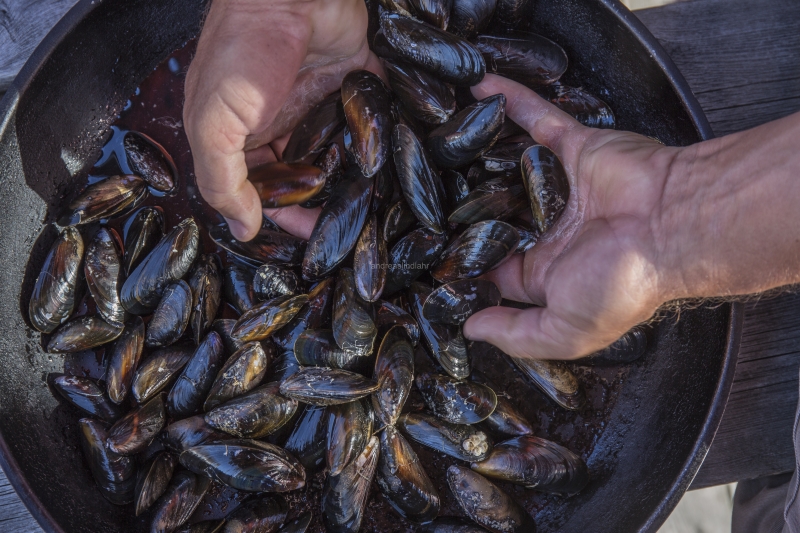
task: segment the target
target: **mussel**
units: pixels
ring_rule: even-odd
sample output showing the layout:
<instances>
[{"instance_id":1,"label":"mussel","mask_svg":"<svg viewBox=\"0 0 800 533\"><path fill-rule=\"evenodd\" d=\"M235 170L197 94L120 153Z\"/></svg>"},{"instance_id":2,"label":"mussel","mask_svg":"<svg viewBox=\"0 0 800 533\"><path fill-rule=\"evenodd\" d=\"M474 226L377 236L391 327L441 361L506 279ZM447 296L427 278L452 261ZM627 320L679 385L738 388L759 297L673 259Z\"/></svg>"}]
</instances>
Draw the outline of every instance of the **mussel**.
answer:
<instances>
[{"instance_id":1,"label":"mussel","mask_svg":"<svg viewBox=\"0 0 800 533\"><path fill-rule=\"evenodd\" d=\"M470 226L459 236L451 241L447 248L443 251L431 272L432 277L438 281L446 283L460 279L477 277L500 265L515 252L519 242L519 235L514 227L502 221L491 220L479 222Z\"/></svg>"},{"instance_id":2,"label":"mussel","mask_svg":"<svg viewBox=\"0 0 800 533\"><path fill-rule=\"evenodd\" d=\"M308 329L298 336L293 349L294 356L300 365L307 366L315 366L337 368L348 370L357 370L359 356L355 353L341 349L336 342L332 330L324 329L314 330Z\"/></svg>"},{"instance_id":3,"label":"mussel","mask_svg":"<svg viewBox=\"0 0 800 533\"><path fill-rule=\"evenodd\" d=\"M412 346L416 346L419 340L420 334L420 329L416 319L404 309L388 301L380 301L377 307L376 312L375 324L378 329L378 338L383 339L388 332L395 326L402 326L406 331L408 339Z\"/></svg>"},{"instance_id":4,"label":"mussel","mask_svg":"<svg viewBox=\"0 0 800 533\"><path fill-rule=\"evenodd\" d=\"M244 438L260 439L267 436L283 426L295 415L298 405L295 400L282 396L279 391L280 385L277 381L257 387L245 394L234 398L215 407L205 415L206 423L214 428L237 437Z\"/></svg>"},{"instance_id":5,"label":"mussel","mask_svg":"<svg viewBox=\"0 0 800 533\"><path fill-rule=\"evenodd\" d=\"M466 178L460 173L454 170L449 169L442 172L442 181L448 206L451 213L449 219L453 216L452 213L458 206L470 193L470 189Z\"/></svg>"},{"instance_id":6,"label":"mussel","mask_svg":"<svg viewBox=\"0 0 800 533\"><path fill-rule=\"evenodd\" d=\"M243 266L234 264L231 264L223 270L222 278L223 286L223 294L225 301L233 307L240 315L256 305L255 294L253 286L253 274L251 270Z\"/></svg>"},{"instance_id":7,"label":"mussel","mask_svg":"<svg viewBox=\"0 0 800 533\"><path fill-rule=\"evenodd\" d=\"M317 471L325 464L327 445L327 437L328 411L327 407L307 405L286 441L285 449L299 460L305 469L310 473Z\"/></svg>"},{"instance_id":8,"label":"mussel","mask_svg":"<svg viewBox=\"0 0 800 533\"><path fill-rule=\"evenodd\" d=\"M141 201L147 195L147 183L140 177L133 175L116 175L90 185L70 203L58 219L59 226L74 226L112 217L127 208Z\"/></svg>"},{"instance_id":9,"label":"mussel","mask_svg":"<svg viewBox=\"0 0 800 533\"><path fill-rule=\"evenodd\" d=\"M416 523L429 522L437 516L440 508L440 497L413 449L394 426L388 425L380 435L380 455L378 465L377 483L387 500L400 515Z\"/></svg>"},{"instance_id":10,"label":"mussel","mask_svg":"<svg viewBox=\"0 0 800 533\"><path fill-rule=\"evenodd\" d=\"M564 408L570 410L578 410L585 404L585 395L576 377L562 361L552 361L529 358L510 357L511 361L547 396Z\"/></svg>"},{"instance_id":11,"label":"mussel","mask_svg":"<svg viewBox=\"0 0 800 533\"><path fill-rule=\"evenodd\" d=\"M384 65L392 90L414 116L426 123L433 124L441 124L450 119L456 113L456 102L452 90L434 76L420 69L415 68L403 63L395 63L386 61Z\"/></svg>"},{"instance_id":12,"label":"mussel","mask_svg":"<svg viewBox=\"0 0 800 533\"><path fill-rule=\"evenodd\" d=\"M447 237L445 233L438 234L426 228L418 228L399 240L389 251L389 263L390 267L387 277L387 283L383 295L391 295L397 291L410 287L412 283L434 264L441 254L447 242Z\"/></svg>"},{"instance_id":13,"label":"mussel","mask_svg":"<svg viewBox=\"0 0 800 533\"><path fill-rule=\"evenodd\" d=\"M225 440L229 437L221 432L217 431L206 423L203 415L198 415L175 422L166 427L161 434L160 438L165 447L173 452L180 453L190 448L204 443L208 441L216 441Z\"/></svg>"},{"instance_id":14,"label":"mussel","mask_svg":"<svg viewBox=\"0 0 800 533\"><path fill-rule=\"evenodd\" d=\"M151 354L137 369L134 376L131 389L133 396L139 404L143 404L165 389L175 380L192 357L192 349L187 346L180 345L160 349Z\"/></svg>"},{"instance_id":15,"label":"mussel","mask_svg":"<svg viewBox=\"0 0 800 533\"><path fill-rule=\"evenodd\" d=\"M154 189L161 192L170 192L175 189L177 178L177 171L174 161L167 151L158 143L150 137L140 132L129 131L125 134L123 142L128 163L132 171L143 179Z\"/></svg>"},{"instance_id":16,"label":"mussel","mask_svg":"<svg viewBox=\"0 0 800 533\"><path fill-rule=\"evenodd\" d=\"M235 338L243 342L257 341L266 339L282 327L291 321L293 317L297 314L308 299L308 295L297 295L295 296L279 296L266 301L250 309L240 316L235 325L231 334Z\"/></svg>"},{"instance_id":17,"label":"mussel","mask_svg":"<svg viewBox=\"0 0 800 533\"><path fill-rule=\"evenodd\" d=\"M152 347L169 346L182 337L189 323L192 310L193 295L190 287L184 280L177 280L166 287L159 302L148 324L145 340L145 346Z\"/></svg>"},{"instance_id":18,"label":"mussel","mask_svg":"<svg viewBox=\"0 0 800 533\"><path fill-rule=\"evenodd\" d=\"M167 489L177 463L177 457L169 452L160 452L147 461L145 465L139 470L135 490L135 515L138 516L153 504Z\"/></svg>"},{"instance_id":19,"label":"mussel","mask_svg":"<svg viewBox=\"0 0 800 533\"><path fill-rule=\"evenodd\" d=\"M345 118L342 106L341 94L337 91L321 101L312 108L295 128L282 154L282 160L288 163L297 163L311 154L317 153L339 133L345 125Z\"/></svg>"},{"instance_id":20,"label":"mussel","mask_svg":"<svg viewBox=\"0 0 800 533\"><path fill-rule=\"evenodd\" d=\"M167 491L160 500L154 516L151 528L151 533L170 533L185 523L191 516L199 505L211 485L211 480L202 475L197 475L191 472L181 471L175 474Z\"/></svg>"},{"instance_id":21,"label":"mussel","mask_svg":"<svg viewBox=\"0 0 800 533\"><path fill-rule=\"evenodd\" d=\"M326 461L330 475L335 476L340 474L343 469L361 453L372 435L372 429L373 423L371 411L364 399L331 406L327 409L328 419L327 433L328 441L326 452Z\"/></svg>"},{"instance_id":22,"label":"mussel","mask_svg":"<svg viewBox=\"0 0 800 533\"><path fill-rule=\"evenodd\" d=\"M145 341L145 326L141 317L135 316L126 323L122 333L111 347L107 351L108 362L105 375L106 387L110 401L120 405L128 396L135 373L140 361Z\"/></svg>"},{"instance_id":23,"label":"mussel","mask_svg":"<svg viewBox=\"0 0 800 533\"><path fill-rule=\"evenodd\" d=\"M94 479L104 497L114 504L119 505L124 505L133 501L135 482L135 458L119 455L107 449L106 442L108 436L106 426L102 423L94 419L85 418L78 421L81 447Z\"/></svg>"},{"instance_id":24,"label":"mussel","mask_svg":"<svg viewBox=\"0 0 800 533\"><path fill-rule=\"evenodd\" d=\"M302 203L314 197L325 185L325 179L320 168L312 165L300 164L290 164L282 162L268 162L249 169L248 174L248 179L254 186L261 200L262 208L275 208Z\"/></svg>"},{"instance_id":25,"label":"mussel","mask_svg":"<svg viewBox=\"0 0 800 533\"><path fill-rule=\"evenodd\" d=\"M231 334L236 323L236 320L230 319L217 319L212 324L212 330L218 334L222 340L226 355L227 354L232 354L241 349L244 343L234 338Z\"/></svg>"},{"instance_id":26,"label":"mussel","mask_svg":"<svg viewBox=\"0 0 800 533\"><path fill-rule=\"evenodd\" d=\"M223 533L222 529L226 523L224 519L219 520L211 520L200 522L196 522L192 524L187 524L174 532L176 533Z\"/></svg>"},{"instance_id":27,"label":"mussel","mask_svg":"<svg viewBox=\"0 0 800 533\"><path fill-rule=\"evenodd\" d=\"M581 458L569 450L553 442L531 435L525 435L511 439L496 445L486 459L473 461L470 468L484 475L542 491L569 495L576 494L585 487L589 480L587 466Z\"/></svg>"},{"instance_id":28,"label":"mussel","mask_svg":"<svg viewBox=\"0 0 800 533\"><path fill-rule=\"evenodd\" d=\"M372 402L377 416L386 426L395 424L402 410L414 382L414 351L406 329L401 326L394 326L385 336L379 348L375 364L374 378L378 383L378 389L372 397Z\"/></svg>"},{"instance_id":29,"label":"mussel","mask_svg":"<svg viewBox=\"0 0 800 533\"><path fill-rule=\"evenodd\" d=\"M238 351L231 355L220 370L216 377L203 406L204 411L209 411L218 405L226 401L252 389L258 385L266 373L270 362L274 357L274 345L269 343L247 342ZM264 345L268 347L269 352L265 351Z\"/></svg>"},{"instance_id":30,"label":"mussel","mask_svg":"<svg viewBox=\"0 0 800 533\"><path fill-rule=\"evenodd\" d=\"M374 73L364 70L356 70L347 74L342 81L342 97L344 112L352 137L353 154L364 176L371 177L383 166L386 161L391 143L391 129L392 125L391 108L391 95L382 80Z\"/></svg>"},{"instance_id":31,"label":"mussel","mask_svg":"<svg viewBox=\"0 0 800 533\"><path fill-rule=\"evenodd\" d=\"M253 278L252 287L253 292L259 297L264 300L271 299L280 296L291 296L297 293L300 284L298 279L294 272L276 265L265 263L258 268Z\"/></svg>"},{"instance_id":32,"label":"mussel","mask_svg":"<svg viewBox=\"0 0 800 533\"><path fill-rule=\"evenodd\" d=\"M586 126L595 128L614 129L615 125L615 117L610 107L603 101L581 88L571 87L559 84L553 84L537 89L539 94Z\"/></svg>"},{"instance_id":33,"label":"mussel","mask_svg":"<svg viewBox=\"0 0 800 533\"><path fill-rule=\"evenodd\" d=\"M491 439L484 432L472 425L460 424L454 424L433 416L422 413L408 413L399 418L398 427L412 439L421 444L460 460L471 461L480 461L486 458L491 448Z\"/></svg>"},{"instance_id":34,"label":"mussel","mask_svg":"<svg viewBox=\"0 0 800 533\"><path fill-rule=\"evenodd\" d=\"M436 288L424 302L422 312L425 317L432 322L459 325L463 324L472 314L489 307L500 305L502 298L499 290L493 282L481 279L468 279L451 282Z\"/></svg>"},{"instance_id":35,"label":"mussel","mask_svg":"<svg viewBox=\"0 0 800 533\"><path fill-rule=\"evenodd\" d=\"M54 389L72 405L91 415L112 423L124 413L113 403L109 399L100 387L93 381L87 378L60 374L53 376L52 383Z\"/></svg>"},{"instance_id":36,"label":"mussel","mask_svg":"<svg viewBox=\"0 0 800 533\"><path fill-rule=\"evenodd\" d=\"M224 362L225 353L222 340L218 333L211 331L203 340L196 349L178 377L168 394L166 404L167 412L174 418L178 419L192 415L202 406Z\"/></svg>"},{"instance_id":37,"label":"mussel","mask_svg":"<svg viewBox=\"0 0 800 533\"><path fill-rule=\"evenodd\" d=\"M485 61L487 71L495 73L523 84L531 88L547 85L556 82L566 70L568 65L567 55L561 47L552 41L537 34L520 32L499 36L480 35L475 41L475 45L481 52ZM505 0L499 0L498 4L503 4Z\"/></svg>"},{"instance_id":38,"label":"mussel","mask_svg":"<svg viewBox=\"0 0 800 533\"><path fill-rule=\"evenodd\" d=\"M292 267L301 265L306 249L307 241L288 233L271 228L264 224L256 236L252 240L245 242L236 240L230 232L227 223L209 226L209 236L222 248L256 267L266 262L271 262Z\"/></svg>"},{"instance_id":39,"label":"mussel","mask_svg":"<svg viewBox=\"0 0 800 533\"><path fill-rule=\"evenodd\" d=\"M285 492L298 489L305 485L305 472L303 466L292 456L280 447L265 442L243 439L227 441L219 444L203 444L184 451L180 456L180 461L183 466L200 475L209 477L238 490L253 492Z\"/></svg>"},{"instance_id":40,"label":"mussel","mask_svg":"<svg viewBox=\"0 0 800 533\"><path fill-rule=\"evenodd\" d=\"M146 448L163 427L165 422L165 415L163 401L161 396L157 396L141 407L135 409L115 423L109 430L106 445L109 451L122 455L132 455Z\"/></svg>"},{"instance_id":41,"label":"mussel","mask_svg":"<svg viewBox=\"0 0 800 533\"><path fill-rule=\"evenodd\" d=\"M255 499L247 500L226 518L224 533L265 533L276 532L285 520L289 511L288 502L280 495L264 495Z\"/></svg>"},{"instance_id":42,"label":"mussel","mask_svg":"<svg viewBox=\"0 0 800 533\"><path fill-rule=\"evenodd\" d=\"M505 96L501 94L488 97L463 109L449 120L432 131L427 138L425 145L435 163L441 168L455 168L467 165L491 148L497 140L504 121L506 100Z\"/></svg>"},{"instance_id":43,"label":"mussel","mask_svg":"<svg viewBox=\"0 0 800 533\"><path fill-rule=\"evenodd\" d=\"M432 323L424 316L423 305L431 292L431 287L414 281L410 286L409 294L412 309L417 319L424 343L429 353L449 375L456 379L465 379L470 375L471 367L471 360L466 341L459 326Z\"/></svg>"},{"instance_id":44,"label":"mussel","mask_svg":"<svg viewBox=\"0 0 800 533\"><path fill-rule=\"evenodd\" d=\"M194 342L197 346L209 330L220 305L222 281L220 275L219 257L214 254L205 254L200 257L196 264L188 282L193 296L192 303L192 313L190 319L191 328Z\"/></svg>"},{"instance_id":45,"label":"mussel","mask_svg":"<svg viewBox=\"0 0 800 533\"><path fill-rule=\"evenodd\" d=\"M118 338L123 331L123 327L110 324L97 316L86 316L73 319L58 328L53 334L47 346L47 353L72 353L90 349L101 346Z\"/></svg>"},{"instance_id":46,"label":"mussel","mask_svg":"<svg viewBox=\"0 0 800 533\"><path fill-rule=\"evenodd\" d=\"M427 406L433 414L448 422L455 424L474 424L482 421L489 417L495 409L497 402L496 394L490 387L473 382L456 380L448 376L424 373L416 377L416 384L424 399Z\"/></svg>"},{"instance_id":47,"label":"mussel","mask_svg":"<svg viewBox=\"0 0 800 533\"><path fill-rule=\"evenodd\" d=\"M414 9L416 16L426 22L443 30L447 30L453 0L409 0Z\"/></svg>"},{"instance_id":48,"label":"mussel","mask_svg":"<svg viewBox=\"0 0 800 533\"><path fill-rule=\"evenodd\" d=\"M361 298L356 290L356 285L353 269L342 268L339 272L333 302L333 334L339 346L346 352L350 352L358 356L367 356L371 354L377 334L377 329L374 322L374 310L372 305Z\"/></svg>"},{"instance_id":49,"label":"mussel","mask_svg":"<svg viewBox=\"0 0 800 533\"><path fill-rule=\"evenodd\" d=\"M321 190L313 197L300 205L305 208L310 208L319 206L325 203L329 198L332 190L340 181L344 172L341 151L337 142L332 142L327 145L322 153L314 160L314 166L320 169L322 173L321 178L324 179L324 184Z\"/></svg>"},{"instance_id":50,"label":"mussel","mask_svg":"<svg viewBox=\"0 0 800 533\"><path fill-rule=\"evenodd\" d=\"M372 436L361 454L336 476L327 476L322 495L322 503L323 517L327 530L331 533L355 533L359 530L364 513L366 502L369 495L369 491L376 468L379 454L379 444L377 436Z\"/></svg>"},{"instance_id":51,"label":"mussel","mask_svg":"<svg viewBox=\"0 0 800 533\"><path fill-rule=\"evenodd\" d=\"M124 226L124 246L123 263L125 275L128 276L150 252L163 237L164 222L162 212L154 207L143 207L132 214Z\"/></svg>"},{"instance_id":52,"label":"mussel","mask_svg":"<svg viewBox=\"0 0 800 533\"><path fill-rule=\"evenodd\" d=\"M384 214L384 219L382 231L384 240L387 244L392 242L404 233L416 223L417 219L413 212L404 200L400 200L389 207Z\"/></svg>"},{"instance_id":53,"label":"mussel","mask_svg":"<svg viewBox=\"0 0 800 533\"><path fill-rule=\"evenodd\" d=\"M439 518L430 523L426 524L420 529L421 533L486 533L485 529L471 522L468 522L462 519L453 517Z\"/></svg>"},{"instance_id":54,"label":"mussel","mask_svg":"<svg viewBox=\"0 0 800 533\"><path fill-rule=\"evenodd\" d=\"M310 525L312 520L313 516L310 512L305 512L298 518L286 524L281 528L279 533L305 533Z\"/></svg>"},{"instance_id":55,"label":"mussel","mask_svg":"<svg viewBox=\"0 0 800 533\"><path fill-rule=\"evenodd\" d=\"M463 224L472 224L486 220L505 220L523 213L528 209L528 204L524 185L518 176L505 175L487 180L480 184L458 203L447 220L452 223Z\"/></svg>"},{"instance_id":56,"label":"mussel","mask_svg":"<svg viewBox=\"0 0 800 533\"><path fill-rule=\"evenodd\" d=\"M373 302L379 298L385 286L387 267L387 246L379 229L376 216L372 214L367 218L355 247L355 253L353 266L356 288L361 298L368 302Z\"/></svg>"},{"instance_id":57,"label":"mussel","mask_svg":"<svg viewBox=\"0 0 800 533\"><path fill-rule=\"evenodd\" d=\"M497 395L497 405L494 411L482 424L495 435L512 437L533 434L534 430L531 424L507 398L503 395ZM474 369L471 375L471 380L488 386L494 390L498 390L481 371Z\"/></svg>"},{"instance_id":58,"label":"mussel","mask_svg":"<svg viewBox=\"0 0 800 533\"><path fill-rule=\"evenodd\" d=\"M378 384L373 380L356 373L340 369L334 369L322 367L306 367L286 379L280 386L281 393L302 402L322 406L332 405L351 402L369 395L377 390Z\"/></svg>"},{"instance_id":59,"label":"mussel","mask_svg":"<svg viewBox=\"0 0 800 533\"><path fill-rule=\"evenodd\" d=\"M319 282L310 289L307 302L289 323L273 334L273 339L276 345L285 350L292 350L301 334L307 329L316 329L324 327L331 314L333 295L336 279L332 277Z\"/></svg>"},{"instance_id":60,"label":"mussel","mask_svg":"<svg viewBox=\"0 0 800 533\"><path fill-rule=\"evenodd\" d=\"M468 39L483 31L488 25L491 20L495 10L497 0L453 0L450 16L448 31L455 34Z\"/></svg>"},{"instance_id":61,"label":"mussel","mask_svg":"<svg viewBox=\"0 0 800 533\"><path fill-rule=\"evenodd\" d=\"M110 231L105 228L100 228L87 247L84 268L85 276L88 288L95 302L99 314L109 323L118 326L122 326L126 317L125 310L120 302L119 293L122 277L122 269L116 242Z\"/></svg>"},{"instance_id":62,"label":"mussel","mask_svg":"<svg viewBox=\"0 0 800 533\"><path fill-rule=\"evenodd\" d=\"M570 186L565 169L557 156L547 147L540 145L535 145L525 150L521 159L523 177L530 201L534 223L541 233L545 232L559 219L567 204L570 194Z\"/></svg>"},{"instance_id":63,"label":"mussel","mask_svg":"<svg viewBox=\"0 0 800 533\"><path fill-rule=\"evenodd\" d=\"M44 333L51 333L73 313L80 267L84 252L83 240L79 231L71 226L64 229L53 244L45 260L34 287L29 304L29 317L32 324L36 329Z\"/></svg>"}]
</instances>

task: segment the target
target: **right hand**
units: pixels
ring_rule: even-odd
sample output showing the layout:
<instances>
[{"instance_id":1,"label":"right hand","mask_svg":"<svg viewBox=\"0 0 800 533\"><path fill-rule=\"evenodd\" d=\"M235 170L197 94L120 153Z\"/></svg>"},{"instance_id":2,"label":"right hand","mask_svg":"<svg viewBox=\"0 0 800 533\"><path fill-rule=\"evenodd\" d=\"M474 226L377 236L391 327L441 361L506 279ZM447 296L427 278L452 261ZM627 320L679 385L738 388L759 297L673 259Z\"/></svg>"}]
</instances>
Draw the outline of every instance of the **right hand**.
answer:
<instances>
[{"instance_id":1,"label":"right hand","mask_svg":"<svg viewBox=\"0 0 800 533\"><path fill-rule=\"evenodd\" d=\"M187 73L185 88L184 125L192 149L198 188L205 200L225 217L234 236L243 242L252 239L261 227L262 211L257 191L247 179L248 167L275 160L285 146L286 136L313 105L340 87L342 78L350 71L361 68L380 69L377 58L370 53L367 42L367 10L363 0L214 0L202 31L195 56ZM280 223L289 229L296 224L298 233L310 233L308 216L299 216L297 221L292 220L294 210L288 209Z\"/></svg>"}]
</instances>

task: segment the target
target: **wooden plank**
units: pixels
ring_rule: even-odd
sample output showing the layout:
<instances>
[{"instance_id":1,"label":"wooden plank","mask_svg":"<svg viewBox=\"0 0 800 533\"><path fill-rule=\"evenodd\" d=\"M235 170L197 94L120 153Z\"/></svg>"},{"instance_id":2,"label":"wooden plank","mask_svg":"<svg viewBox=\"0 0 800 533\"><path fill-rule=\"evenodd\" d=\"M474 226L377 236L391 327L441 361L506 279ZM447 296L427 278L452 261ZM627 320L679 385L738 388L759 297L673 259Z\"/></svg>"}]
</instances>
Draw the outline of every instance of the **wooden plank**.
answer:
<instances>
[{"instance_id":1,"label":"wooden plank","mask_svg":"<svg viewBox=\"0 0 800 533\"><path fill-rule=\"evenodd\" d=\"M0 93L5 91L34 49L61 17L75 4L77 0L0 0Z\"/></svg>"},{"instance_id":2,"label":"wooden plank","mask_svg":"<svg viewBox=\"0 0 800 533\"><path fill-rule=\"evenodd\" d=\"M800 26L800 3L795 0L695 0L636 12L638 16L663 45L684 75L705 111L716 134L723 135L755 126L800 110ZM794 470L794 458L791 437L794 414L798 399L798 368L800 364L800 297L792 293L747 304L741 350L730 398L715 440L692 486L696 488Z\"/></svg>"},{"instance_id":3,"label":"wooden plank","mask_svg":"<svg viewBox=\"0 0 800 533\"><path fill-rule=\"evenodd\" d=\"M23 504L10 484L2 470L0 468L0 532L29 533L42 533L42 530Z\"/></svg>"}]
</instances>

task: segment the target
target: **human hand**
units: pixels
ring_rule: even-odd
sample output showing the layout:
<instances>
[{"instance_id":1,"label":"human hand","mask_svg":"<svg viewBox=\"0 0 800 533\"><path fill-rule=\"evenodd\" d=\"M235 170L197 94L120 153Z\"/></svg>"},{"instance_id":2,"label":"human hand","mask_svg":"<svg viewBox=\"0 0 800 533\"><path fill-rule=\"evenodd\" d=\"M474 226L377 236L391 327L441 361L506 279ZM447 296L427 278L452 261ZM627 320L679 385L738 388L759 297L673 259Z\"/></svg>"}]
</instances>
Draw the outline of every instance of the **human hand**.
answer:
<instances>
[{"instance_id":1,"label":"human hand","mask_svg":"<svg viewBox=\"0 0 800 533\"><path fill-rule=\"evenodd\" d=\"M485 276L497 284L504 298L543 306L522 310L495 306L475 314L465 323L464 334L468 339L487 341L512 356L548 359L569 359L589 354L610 344L634 325L648 319L663 302L678 297L681 283L662 260L664 236L660 224L662 195L672 164L682 149L666 147L646 137L628 132L587 128L522 85L497 76L487 75L482 83L472 89L478 100L502 92L507 98L506 115L531 133L536 141L552 149L561 159L569 177L571 193L567 207L558 222L525 255L517 255Z\"/></svg>"},{"instance_id":2,"label":"human hand","mask_svg":"<svg viewBox=\"0 0 800 533\"><path fill-rule=\"evenodd\" d=\"M254 187L246 178L248 167L275 160L285 147L286 135L314 104L340 87L342 78L351 70L374 67L378 61L369 51L366 35L367 11L363 0L214 0L199 40L197 51L188 71L185 88L184 125L193 153L198 188L205 200L226 218L234 237L244 241L252 239L260 228L262 217L261 203ZM281 224L291 231L296 224L298 233L310 233L305 216L293 217L294 208L283 213Z\"/></svg>"}]
</instances>

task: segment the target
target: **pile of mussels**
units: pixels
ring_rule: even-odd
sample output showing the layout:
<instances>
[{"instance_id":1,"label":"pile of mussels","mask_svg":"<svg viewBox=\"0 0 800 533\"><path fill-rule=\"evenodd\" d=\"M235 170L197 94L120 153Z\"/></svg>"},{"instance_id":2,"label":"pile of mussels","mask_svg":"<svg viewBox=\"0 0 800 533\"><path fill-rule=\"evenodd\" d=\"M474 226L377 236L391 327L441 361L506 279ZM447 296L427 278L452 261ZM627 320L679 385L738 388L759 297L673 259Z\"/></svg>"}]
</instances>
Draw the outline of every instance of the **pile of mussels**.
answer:
<instances>
[{"instance_id":1,"label":"pile of mussels","mask_svg":"<svg viewBox=\"0 0 800 533\"><path fill-rule=\"evenodd\" d=\"M47 352L69 353L105 346L106 374L101 382L74 375L51 375L51 385L67 401L90 415L79 421L82 448L101 493L114 504L134 504L137 516L152 507L152 532L273 532L285 522L290 510L281 493L301 488L313 472L328 468L320 511L329 532L357 532L373 480L395 511L428 532L531 532L536 527L527 512L488 477L543 491L574 495L590 481L586 465L575 453L533 434L531 424L472 367L461 326L473 312L502 303L498 287L479 277L513 255L530 249L561 215L571 190L559 159L504 117L504 96L459 103L459 88L477 84L487 69L531 86L587 125L613 127L613 114L603 102L579 89L554 84L567 68L567 54L554 42L534 34L478 35L491 17L495 1L454 2L386 0L373 48L383 60L390 86L367 70L348 73L340 90L317 105L293 132L282 161L253 168L250 174L265 207L323 206L308 242L285 232L267 218L254 241L236 242L224 225L208 225L219 254L200 254L200 227L189 217L164 234L162 210L139 205L151 190L174 193L178 171L162 146L142 133L128 132L123 140L132 175L112 176L86 187L58 221L64 228L47 256L30 301L30 322L48 337ZM540 391L565 409L579 409L585 397L576 378L562 362L513 359ZM461 460L446 471L450 489L470 521L439 517L440 497L408 440ZM255 495L223 520L186 524L214 481ZM638 327L592 360L615 364L636 359L646 348L648 332ZM84 277L97 313L70 320ZM441 373L414 373L414 352L419 340ZM424 400L426 411L403 408L414 386ZM279 531L305 531L313 516L305 514ZM222 301L239 313L239 319L217 319ZM123 238L104 223L127 215Z\"/></svg>"}]
</instances>

